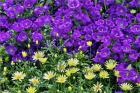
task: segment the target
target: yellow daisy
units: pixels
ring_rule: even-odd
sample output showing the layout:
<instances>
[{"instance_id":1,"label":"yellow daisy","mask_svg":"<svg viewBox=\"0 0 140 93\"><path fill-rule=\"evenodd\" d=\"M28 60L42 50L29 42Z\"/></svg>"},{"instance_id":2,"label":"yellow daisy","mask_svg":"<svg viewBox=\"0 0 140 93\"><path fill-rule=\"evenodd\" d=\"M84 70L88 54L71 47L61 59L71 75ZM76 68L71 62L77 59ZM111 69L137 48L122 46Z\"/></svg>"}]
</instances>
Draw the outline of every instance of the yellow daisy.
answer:
<instances>
[{"instance_id":1,"label":"yellow daisy","mask_svg":"<svg viewBox=\"0 0 140 93\"><path fill-rule=\"evenodd\" d=\"M59 75L61 76L58 76L56 82L61 83L65 83L67 79L67 76L63 75Z\"/></svg>"},{"instance_id":2,"label":"yellow daisy","mask_svg":"<svg viewBox=\"0 0 140 93\"><path fill-rule=\"evenodd\" d=\"M45 64L47 62L47 58L39 58L39 61L43 64Z\"/></svg>"},{"instance_id":3,"label":"yellow daisy","mask_svg":"<svg viewBox=\"0 0 140 93\"><path fill-rule=\"evenodd\" d=\"M89 67L87 67L84 69L84 73L93 72L93 69Z\"/></svg>"},{"instance_id":4,"label":"yellow daisy","mask_svg":"<svg viewBox=\"0 0 140 93\"><path fill-rule=\"evenodd\" d=\"M68 65L71 66L77 66L79 64L79 60L75 58L72 58L68 60Z\"/></svg>"},{"instance_id":5,"label":"yellow daisy","mask_svg":"<svg viewBox=\"0 0 140 93\"><path fill-rule=\"evenodd\" d=\"M44 52L38 51L39 52L35 52L32 58L34 59L32 60L39 60L40 58L44 58L45 55Z\"/></svg>"},{"instance_id":6,"label":"yellow daisy","mask_svg":"<svg viewBox=\"0 0 140 93\"><path fill-rule=\"evenodd\" d=\"M90 41L88 41L87 44L87 46L91 47L92 46L92 42Z\"/></svg>"},{"instance_id":7,"label":"yellow daisy","mask_svg":"<svg viewBox=\"0 0 140 93\"><path fill-rule=\"evenodd\" d=\"M111 60L108 60L105 64L105 65L108 70L112 70L116 67L117 63L115 60L109 59Z\"/></svg>"},{"instance_id":8,"label":"yellow daisy","mask_svg":"<svg viewBox=\"0 0 140 93\"><path fill-rule=\"evenodd\" d=\"M26 91L28 93L36 93L37 91L35 87L31 87L31 86L27 88Z\"/></svg>"},{"instance_id":9,"label":"yellow daisy","mask_svg":"<svg viewBox=\"0 0 140 93\"><path fill-rule=\"evenodd\" d=\"M27 57L28 54L26 53L28 52L22 51L22 57L25 57L23 58Z\"/></svg>"},{"instance_id":10,"label":"yellow daisy","mask_svg":"<svg viewBox=\"0 0 140 93\"><path fill-rule=\"evenodd\" d=\"M87 80L93 80L91 79L95 78L96 75L93 73L89 72L84 75Z\"/></svg>"},{"instance_id":11,"label":"yellow daisy","mask_svg":"<svg viewBox=\"0 0 140 93\"><path fill-rule=\"evenodd\" d=\"M131 84L127 83L122 83L120 86L120 88L124 91L129 91L133 89L133 86Z\"/></svg>"},{"instance_id":12,"label":"yellow daisy","mask_svg":"<svg viewBox=\"0 0 140 93\"><path fill-rule=\"evenodd\" d=\"M93 91L96 93L100 92L101 93L102 93L102 87L103 87L102 83L97 82L97 83L93 85L92 90L93 88L92 92Z\"/></svg>"},{"instance_id":13,"label":"yellow daisy","mask_svg":"<svg viewBox=\"0 0 140 93\"><path fill-rule=\"evenodd\" d=\"M95 64L90 68L92 68L94 72L99 72L102 68L100 64Z\"/></svg>"},{"instance_id":14,"label":"yellow daisy","mask_svg":"<svg viewBox=\"0 0 140 93\"><path fill-rule=\"evenodd\" d=\"M64 62L59 62L57 65L57 70L61 72L64 72L67 66L68 65Z\"/></svg>"},{"instance_id":15,"label":"yellow daisy","mask_svg":"<svg viewBox=\"0 0 140 93\"><path fill-rule=\"evenodd\" d=\"M56 74L54 72L50 71L46 73L45 73L43 77L43 79L48 80L49 80L55 77Z\"/></svg>"},{"instance_id":16,"label":"yellow daisy","mask_svg":"<svg viewBox=\"0 0 140 93\"><path fill-rule=\"evenodd\" d=\"M38 80L35 76L34 78L28 80L32 83L32 84L36 86L37 85L39 84L39 78Z\"/></svg>"},{"instance_id":17,"label":"yellow daisy","mask_svg":"<svg viewBox=\"0 0 140 93\"><path fill-rule=\"evenodd\" d=\"M100 71L99 76L99 77L104 79L109 78L109 73L108 72L103 70L104 71Z\"/></svg>"},{"instance_id":18,"label":"yellow daisy","mask_svg":"<svg viewBox=\"0 0 140 93\"><path fill-rule=\"evenodd\" d=\"M25 77L26 75L22 72L18 72L18 71L14 73L12 77L12 80L17 80L22 81Z\"/></svg>"},{"instance_id":19,"label":"yellow daisy","mask_svg":"<svg viewBox=\"0 0 140 93\"><path fill-rule=\"evenodd\" d=\"M71 74L73 74L77 72L78 70L79 72L79 69L74 67L73 68L69 68L71 69L66 70L66 74L67 76L71 76Z\"/></svg>"}]
</instances>

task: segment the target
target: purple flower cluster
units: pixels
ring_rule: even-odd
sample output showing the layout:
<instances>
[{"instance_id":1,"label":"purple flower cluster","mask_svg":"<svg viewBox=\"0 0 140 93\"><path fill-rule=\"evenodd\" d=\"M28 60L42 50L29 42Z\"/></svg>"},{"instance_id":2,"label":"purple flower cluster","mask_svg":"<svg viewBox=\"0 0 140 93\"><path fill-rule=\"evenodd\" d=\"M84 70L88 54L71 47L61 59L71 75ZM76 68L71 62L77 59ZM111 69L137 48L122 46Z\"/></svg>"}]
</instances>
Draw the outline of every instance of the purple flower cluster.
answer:
<instances>
[{"instance_id":1,"label":"purple flower cluster","mask_svg":"<svg viewBox=\"0 0 140 93\"><path fill-rule=\"evenodd\" d=\"M134 70L134 68L130 69L127 68L128 65L138 61L140 54L140 14L136 8L140 8L140 4L139 0L132 0L130 1L126 0L120 4L118 3L114 0L56 0L56 7L58 7L57 11L55 13L52 22L53 20L52 26L51 24L52 29L51 34L52 38L57 41L61 38L64 42L64 46L69 52L74 51L82 51L89 54L89 53L92 54L93 62L96 63L103 64L106 60L111 59L115 59L118 63L118 67L116 67L116 70L119 71L120 76L118 79L118 83L127 82L135 82L139 82L139 80L137 80L138 75L139 75L137 71ZM87 43L92 41L92 45L90 47ZM121 64L127 62L129 64ZM137 12L133 13L132 10Z\"/></svg>"},{"instance_id":2,"label":"purple flower cluster","mask_svg":"<svg viewBox=\"0 0 140 93\"><path fill-rule=\"evenodd\" d=\"M117 78L118 83L131 82L138 82L136 81L138 78L138 74L135 70L135 69L131 67L132 66L125 63L122 63L118 65L115 70L119 72L118 80Z\"/></svg>"},{"instance_id":3,"label":"purple flower cluster","mask_svg":"<svg viewBox=\"0 0 140 93\"><path fill-rule=\"evenodd\" d=\"M58 9L55 13L53 19L51 35L53 38L57 40L61 38L64 42L65 47L69 50L67 51L73 51L71 50L77 51L82 50L80 51L88 52L95 51L95 53L93 53L93 61L97 63L103 63L109 58L117 60L119 62L126 61L131 62L135 62L137 61L139 57L140 39L139 34L140 36L140 28L139 21L140 23L139 13L135 14L134 14L130 12L133 5L134 9L139 7L139 3L132 3L135 2L139 2L135 0L133 0L130 2L126 1L122 4L118 4L113 0L107 0L105 3L104 0L99 0L99 2L95 2L91 0L63 0L65 1L58 0L56 5L60 7ZM87 45L88 40L89 41L93 42L91 47Z\"/></svg>"},{"instance_id":4,"label":"purple flower cluster","mask_svg":"<svg viewBox=\"0 0 140 93\"><path fill-rule=\"evenodd\" d=\"M119 73L120 77L118 78L118 82L120 83L128 81L131 82L135 82L140 83L140 77L138 73L133 69L135 68L128 69L129 65L137 62L140 56L140 14L138 8L140 8L140 0L121 0L121 4L117 3L116 0L54 0L50 5L45 3L41 3L40 0L5 0L5 3L0 2L0 10L3 12L0 12L0 44L4 45L7 53L12 57L11 60L15 62L19 60L30 60L34 52L41 47L44 38L43 34L43 30L45 25L49 25L51 30L50 34L53 40L57 42L57 41L61 40L64 42L64 46L68 51L82 51L88 54L92 55L92 59L94 63L102 64L109 59L113 59L117 61L118 65L116 69ZM21 52L26 51L28 55L27 58L23 58ZM127 62L129 64L121 64Z\"/></svg>"},{"instance_id":5,"label":"purple flower cluster","mask_svg":"<svg viewBox=\"0 0 140 93\"><path fill-rule=\"evenodd\" d=\"M46 25L51 23L51 17L49 14L49 9L48 5L42 5L36 0L5 0L5 2L0 2L0 8L2 12L1 11L0 18L0 44L5 46L6 52L12 57L11 59L10 57L11 61L18 62L16 61L27 59L25 60L30 60L34 52L41 47L42 43L41 42L43 41L44 37L42 32L42 28ZM26 51L28 55L29 58L23 58L22 55L22 51ZM39 4L40 4L40 6L36 5Z\"/></svg>"}]
</instances>

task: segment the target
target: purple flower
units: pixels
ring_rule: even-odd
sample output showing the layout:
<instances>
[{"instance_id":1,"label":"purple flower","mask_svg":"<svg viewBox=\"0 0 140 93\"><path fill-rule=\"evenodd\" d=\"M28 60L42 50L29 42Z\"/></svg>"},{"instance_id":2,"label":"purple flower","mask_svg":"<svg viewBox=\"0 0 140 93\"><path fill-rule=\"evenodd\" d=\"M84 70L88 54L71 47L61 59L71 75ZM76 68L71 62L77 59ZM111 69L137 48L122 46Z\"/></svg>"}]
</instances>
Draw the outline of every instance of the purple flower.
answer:
<instances>
[{"instance_id":1,"label":"purple flower","mask_svg":"<svg viewBox=\"0 0 140 93\"><path fill-rule=\"evenodd\" d=\"M95 20L95 24L99 26L103 26L105 24L105 20L101 19L100 19L96 21Z\"/></svg>"},{"instance_id":2,"label":"purple flower","mask_svg":"<svg viewBox=\"0 0 140 93\"><path fill-rule=\"evenodd\" d=\"M131 33L138 35L136 34L140 34L140 25L134 25L130 27L130 32L133 32Z\"/></svg>"},{"instance_id":3,"label":"purple flower","mask_svg":"<svg viewBox=\"0 0 140 93\"><path fill-rule=\"evenodd\" d=\"M129 2L129 5L132 7L140 7L140 1L138 0L131 0L133 1Z\"/></svg>"},{"instance_id":4,"label":"purple flower","mask_svg":"<svg viewBox=\"0 0 140 93\"><path fill-rule=\"evenodd\" d=\"M137 51L132 51L129 55L129 60L133 61L131 62L136 62L137 61L139 57L139 53L135 52Z\"/></svg>"},{"instance_id":5,"label":"purple flower","mask_svg":"<svg viewBox=\"0 0 140 93\"><path fill-rule=\"evenodd\" d=\"M114 44L112 48L112 51L115 53L121 53L122 51L121 47L120 49L121 45L120 43L116 43L118 44Z\"/></svg>"},{"instance_id":6,"label":"purple flower","mask_svg":"<svg viewBox=\"0 0 140 93\"><path fill-rule=\"evenodd\" d=\"M18 54L17 54L12 57L12 61L15 62L23 61L22 60L22 58L20 53Z\"/></svg>"},{"instance_id":7,"label":"purple flower","mask_svg":"<svg viewBox=\"0 0 140 93\"><path fill-rule=\"evenodd\" d=\"M10 39L11 37L9 32L0 32L0 43L2 43Z\"/></svg>"},{"instance_id":8,"label":"purple flower","mask_svg":"<svg viewBox=\"0 0 140 93\"><path fill-rule=\"evenodd\" d=\"M26 41L28 38L26 33L24 32L22 32L18 34L17 37L17 41L22 42Z\"/></svg>"},{"instance_id":9,"label":"purple flower","mask_svg":"<svg viewBox=\"0 0 140 93\"><path fill-rule=\"evenodd\" d=\"M43 35L41 33L37 32L33 32L32 35L33 42L41 42L43 39Z\"/></svg>"},{"instance_id":10,"label":"purple flower","mask_svg":"<svg viewBox=\"0 0 140 93\"><path fill-rule=\"evenodd\" d=\"M138 36L135 41L134 44L136 48L140 48L140 36Z\"/></svg>"},{"instance_id":11,"label":"purple flower","mask_svg":"<svg viewBox=\"0 0 140 93\"><path fill-rule=\"evenodd\" d=\"M119 28L115 28L111 30L111 34L112 38L117 39L119 39L123 37L124 35Z\"/></svg>"},{"instance_id":12,"label":"purple flower","mask_svg":"<svg viewBox=\"0 0 140 93\"><path fill-rule=\"evenodd\" d=\"M14 56L17 50L17 48L15 46L11 45L7 46L6 47L6 51L8 54L13 56L13 54Z\"/></svg>"},{"instance_id":13,"label":"purple flower","mask_svg":"<svg viewBox=\"0 0 140 93\"><path fill-rule=\"evenodd\" d=\"M44 14L45 13L45 9L42 7L36 7L34 10L34 15L36 16L40 16Z\"/></svg>"},{"instance_id":14,"label":"purple flower","mask_svg":"<svg viewBox=\"0 0 140 93\"><path fill-rule=\"evenodd\" d=\"M16 18L16 11L14 7L9 7L6 11L6 15L10 18L12 18L10 19Z\"/></svg>"},{"instance_id":15,"label":"purple flower","mask_svg":"<svg viewBox=\"0 0 140 93\"><path fill-rule=\"evenodd\" d=\"M115 91L115 93L124 93L121 91Z\"/></svg>"},{"instance_id":16,"label":"purple flower","mask_svg":"<svg viewBox=\"0 0 140 93\"><path fill-rule=\"evenodd\" d=\"M101 58L105 58L105 59L109 57L111 53L109 48L102 48L99 52L99 54Z\"/></svg>"},{"instance_id":17,"label":"purple flower","mask_svg":"<svg viewBox=\"0 0 140 93\"><path fill-rule=\"evenodd\" d=\"M93 58L93 62L101 64L103 64L105 61L106 60L99 55L99 54L95 54L97 55Z\"/></svg>"},{"instance_id":18,"label":"purple flower","mask_svg":"<svg viewBox=\"0 0 140 93\"><path fill-rule=\"evenodd\" d=\"M139 75L136 80L136 84L140 84L140 75Z\"/></svg>"},{"instance_id":19,"label":"purple flower","mask_svg":"<svg viewBox=\"0 0 140 93\"><path fill-rule=\"evenodd\" d=\"M68 0L68 4L67 4L69 8L74 9L78 8L80 5L80 4L79 0Z\"/></svg>"},{"instance_id":20,"label":"purple flower","mask_svg":"<svg viewBox=\"0 0 140 93\"><path fill-rule=\"evenodd\" d=\"M33 6L37 1L38 0L24 0L24 7L27 8L32 8Z\"/></svg>"},{"instance_id":21,"label":"purple flower","mask_svg":"<svg viewBox=\"0 0 140 93\"><path fill-rule=\"evenodd\" d=\"M115 24L117 25L117 29L118 28L124 29L127 25L128 27L129 21L127 19L123 18L118 18L115 20Z\"/></svg>"},{"instance_id":22,"label":"purple flower","mask_svg":"<svg viewBox=\"0 0 140 93\"><path fill-rule=\"evenodd\" d=\"M20 22L20 27L24 29L29 29L32 25L32 21L28 19L24 20Z\"/></svg>"},{"instance_id":23,"label":"purple flower","mask_svg":"<svg viewBox=\"0 0 140 93\"><path fill-rule=\"evenodd\" d=\"M122 45L121 48L124 53L127 53L131 52L131 45L127 44L128 45Z\"/></svg>"},{"instance_id":24,"label":"purple flower","mask_svg":"<svg viewBox=\"0 0 140 93\"><path fill-rule=\"evenodd\" d=\"M13 4L14 2L14 0L5 0L5 3L9 4Z\"/></svg>"},{"instance_id":25,"label":"purple flower","mask_svg":"<svg viewBox=\"0 0 140 93\"><path fill-rule=\"evenodd\" d=\"M16 32L21 32L23 30L18 22L15 22L11 27L11 29L15 31Z\"/></svg>"},{"instance_id":26,"label":"purple flower","mask_svg":"<svg viewBox=\"0 0 140 93\"><path fill-rule=\"evenodd\" d=\"M17 5L15 6L16 14L22 14L24 11L24 7L20 5Z\"/></svg>"},{"instance_id":27,"label":"purple flower","mask_svg":"<svg viewBox=\"0 0 140 93\"><path fill-rule=\"evenodd\" d=\"M140 21L140 14L139 12L136 16L136 19L139 23Z\"/></svg>"},{"instance_id":28,"label":"purple flower","mask_svg":"<svg viewBox=\"0 0 140 93\"><path fill-rule=\"evenodd\" d=\"M115 1L116 0L106 0L104 3L104 0L99 0L100 3L103 3L107 5L113 4Z\"/></svg>"}]
</instances>

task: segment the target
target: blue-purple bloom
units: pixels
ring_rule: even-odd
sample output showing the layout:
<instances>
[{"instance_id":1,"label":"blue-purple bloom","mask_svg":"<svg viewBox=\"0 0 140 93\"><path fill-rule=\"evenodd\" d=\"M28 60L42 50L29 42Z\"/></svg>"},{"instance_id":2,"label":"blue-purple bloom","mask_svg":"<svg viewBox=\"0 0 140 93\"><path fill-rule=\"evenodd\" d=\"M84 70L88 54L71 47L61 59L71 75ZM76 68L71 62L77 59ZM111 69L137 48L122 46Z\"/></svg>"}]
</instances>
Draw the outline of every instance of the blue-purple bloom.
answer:
<instances>
[{"instance_id":1,"label":"blue-purple bloom","mask_svg":"<svg viewBox=\"0 0 140 93\"><path fill-rule=\"evenodd\" d=\"M13 56L13 54L14 56L17 50L17 48L15 46L11 45L7 46L6 47L6 51L8 54Z\"/></svg>"},{"instance_id":2,"label":"blue-purple bloom","mask_svg":"<svg viewBox=\"0 0 140 93\"><path fill-rule=\"evenodd\" d=\"M33 42L41 42L43 39L43 35L41 33L37 32L33 32L32 35Z\"/></svg>"},{"instance_id":3,"label":"blue-purple bloom","mask_svg":"<svg viewBox=\"0 0 140 93\"><path fill-rule=\"evenodd\" d=\"M18 40L16 41L22 42L26 41L28 38L26 33L24 32L22 32L18 34L16 39Z\"/></svg>"}]
</instances>

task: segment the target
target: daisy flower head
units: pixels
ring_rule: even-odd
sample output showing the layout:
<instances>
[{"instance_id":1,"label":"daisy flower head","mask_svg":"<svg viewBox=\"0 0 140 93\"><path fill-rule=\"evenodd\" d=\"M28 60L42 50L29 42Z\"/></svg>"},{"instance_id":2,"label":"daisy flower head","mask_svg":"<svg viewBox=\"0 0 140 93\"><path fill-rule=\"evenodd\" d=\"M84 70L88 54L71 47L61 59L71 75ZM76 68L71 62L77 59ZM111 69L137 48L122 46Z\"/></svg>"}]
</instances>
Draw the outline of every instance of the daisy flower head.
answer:
<instances>
[{"instance_id":1,"label":"daisy flower head","mask_svg":"<svg viewBox=\"0 0 140 93\"><path fill-rule=\"evenodd\" d=\"M70 58L72 59L68 59L68 61L67 61L69 66L71 67L72 66L77 66L79 64L79 60L75 58Z\"/></svg>"},{"instance_id":2,"label":"daisy flower head","mask_svg":"<svg viewBox=\"0 0 140 93\"><path fill-rule=\"evenodd\" d=\"M94 73L90 72L89 72L84 75L87 80L93 80L91 79L95 78L96 75Z\"/></svg>"},{"instance_id":3,"label":"daisy flower head","mask_svg":"<svg viewBox=\"0 0 140 93\"><path fill-rule=\"evenodd\" d=\"M93 69L89 67L86 67L83 72L88 73L89 72L93 72Z\"/></svg>"},{"instance_id":4,"label":"daisy flower head","mask_svg":"<svg viewBox=\"0 0 140 93\"><path fill-rule=\"evenodd\" d=\"M45 55L44 52L38 51L39 52L35 52L32 58L34 59L32 60L36 60L36 61L40 59L40 58L44 58Z\"/></svg>"},{"instance_id":5,"label":"daisy flower head","mask_svg":"<svg viewBox=\"0 0 140 93\"><path fill-rule=\"evenodd\" d=\"M73 74L79 71L79 69L74 67L72 68L71 68L67 70L66 69L66 74L67 76L71 76L71 74Z\"/></svg>"},{"instance_id":6,"label":"daisy flower head","mask_svg":"<svg viewBox=\"0 0 140 93\"><path fill-rule=\"evenodd\" d=\"M73 74L79 71L79 69L74 67L72 68L70 68L70 72Z\"/></svg>"},{"instance_id":7,"label":"daisy flower head","mask_svg":"<svg viewBox=\"0 0 140 93\"><path fill-rule=\"evenodd\" d=\"M37 91L35 87L31 87L31 86L27 88L26 91L28 93L36 93Z\"/></svg>"},{"instance_id":8,"label":"daisy flower head","mask_svg":"<svg viewBox=\"0 0 140 93\"><path fill-rule=\"evenodd\" d=\"M133 88L132 84L126 83L122 83L120 86L120 88L124 91L129 91L133 89Z\"/></svg>"},{"instance_id":9,"label":"daisy flower head","mask_svg":"<svg viewBox=\"0 0 140 93\"><path fill-rule=\"evenodd\" d=\"M46 73L45 73L43 77L43 79L48 80L49 80L55 77L56 74L54 72L50 71Z\"/></svg>"},{"instance_id":10,"label":"daisy flower head","mask_svg":"<svg viewBox=\"0 0 140 93\"><path fill-rule=\"evenodd\" d=\"M25 78L26 74L22 72L18 72L18 71L14 73L12 77L12 80L17 80L21 81Z\"/></svg>"},{"instance_id":11,"label":"daisy flower head","mask_svg":"<svg viewBox=\"0 0 140 93\"><path fill-rule=\"evenodd\" d=\"M107 71L103 70L104 71L100 71L99 76L100 78L104 79L109 78L109 73Z\"/></svg>"},{"instance_id":12,"label":"daisy flower head","mask_svg":"<svg viewBox=\"0 0 140 93\"><path fill-rule=\"evenodd\" d=\"M39 78L38 80L35 76L34 78L29 79L30 83L34 85L35 86L39 84Z\"/></svg>"},{"instance_id":13,"label":"daisy flower head","mask_svg":"<svg viewBox=\"0 0 140 93\"><path fill-rule=\"evenodd\" d=\"M87 46L91 47L92 45L92 41L87 41Z\"/></svg>"},{"instance_id":14,"label":"daisy flower head","mask_svg":"<svg viewBox=\"0 0 140 93\"><path fill-rule=\"evenodd\" d=\"M61 72L64 72L66 70L67 64L64 62L59 62L57 65L57 70Z\"/></svg>"},{"instance_id":15,"label":"daisy flower head","mask_svg":"<svg viewBox=\"0 0 140 93\"><path fill-rule=\"evenodd\" d=\"M115 60L109 59L105 64L106 69L111 70L112 70L116 67L117 63Z\"/></svg>"},{"instance_id":16,"label":"daisy flower head","mask_svg":"<svg viewBox=\"0 0 140 93\"><path fill-rule=\"evenodd\" d=\"M66 82L67 78L68 77L64 75L60 75L59 77L58 75L56 82L61 83L61 84Z\"/></svg>"},{"instance_id":17,"label":"daisy flower head","mask_svg":"<svg viewBox=\"0 0 140 93\"><path fill-rule=\"evenodd\" d=\"M93 66L91 67L94 72L99 72L102 68L100 64L93 64Z\"/></svg>"},{"instance_id":18,"label":"daisy flower head","mask_svg":"<svg viewBox=\"0 0 140 93\"><path fill-rule=\"evenodd\" d=\"M39 58L39 61L43 64L45 64L47 62L47 58Z\"/></svg>"},{"instance_id":19,"label":"daisy flower head","mask_svg":"<svg viewBox=\"0 0 140 93\"><path fill-rule=\"evenodd\" d=\"M96 93L99 93L97 92L102 93L102 87L103 87L102 83L97 82L97 83L93 85L92 90L93 91Z\"/></svg>"}]
</instances>

